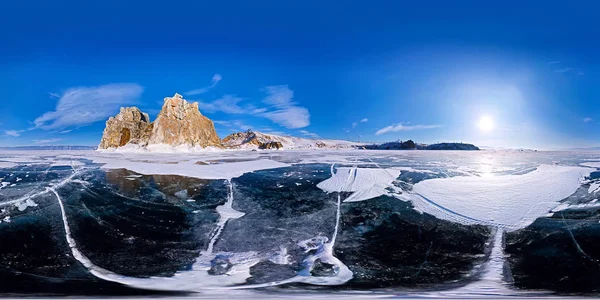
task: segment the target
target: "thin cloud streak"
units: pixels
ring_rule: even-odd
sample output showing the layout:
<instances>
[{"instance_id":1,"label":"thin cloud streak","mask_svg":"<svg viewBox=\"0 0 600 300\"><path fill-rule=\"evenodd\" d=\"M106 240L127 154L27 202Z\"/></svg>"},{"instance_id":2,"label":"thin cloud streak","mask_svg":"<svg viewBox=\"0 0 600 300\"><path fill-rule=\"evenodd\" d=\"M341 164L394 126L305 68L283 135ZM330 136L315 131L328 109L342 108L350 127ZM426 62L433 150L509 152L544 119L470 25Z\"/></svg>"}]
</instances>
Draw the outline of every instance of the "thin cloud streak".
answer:
<instances>
[{"instance_id":1,"label":"thin cloud streak","mask_svg":"<svg viewBox=\"0 0 600 300\"><path fill-rule=\"evenodd\" d=\"M396 125L391 125L383 128L376 131L375 135L380 135L392 132L411 131L418 130L433 129L442 127L442 125L406 125L398 124Z\"/></svg>"},{"instance_id":2,"label":"thin cloud streak","mask_svg":"<svg viewBox=\"0 0 600 300\"><path fill-rule=\"evenodd\" d=\"M317 139L321 137L318 134L304 130L300 130L300 133L305 136L313 139Z\"/></svg>"},{"instance_id":3,"label":"thin cloud streak","mask_svg":"<svg viewBox=\"0 0 600 300\"><path fill-rule=\"evenodd\" d=\"M246 110L237 104L244 99L233 95L226 95L212 102L203 102L199 101L198 105L201 112L210 112L208 113L223 112L229 114L239 114L246 113Z\"/></svg>"},{"instance_id":4,"label":"thin cloud streak","mask_svg":"<svg viewBox=\"0 0 600 300\"><path fill-rule=\"evenodd\" d=\"M49 138L51 139L47 139L33 140L34 145L35 144L50 144L58 142L64 140L61 138Z\"/></svg>"},{"instance_id":5,"label":"thin cloud streak","mask_svg":"<svg viewBox=\"0 0 600 300\"><path fill-rule=\"evenodd\" d=\"M212 76L211 85L202 88L191 90L185 93L187 95L197 95L202 94L207 92L213 88L222 80L222 76L220 74L216 73Z\"/></svg>"},{"instance_id":6,"label":"thin cloud streak","mask_svg":"<svg viewBox=\"0 0 600 300\"><path fill-rule=\"evenodd\" d=\"M15 137L19 137L20 135L19 131L15 130L6 130L4 131L5 135Z\"/></svg>"}]
</instances>

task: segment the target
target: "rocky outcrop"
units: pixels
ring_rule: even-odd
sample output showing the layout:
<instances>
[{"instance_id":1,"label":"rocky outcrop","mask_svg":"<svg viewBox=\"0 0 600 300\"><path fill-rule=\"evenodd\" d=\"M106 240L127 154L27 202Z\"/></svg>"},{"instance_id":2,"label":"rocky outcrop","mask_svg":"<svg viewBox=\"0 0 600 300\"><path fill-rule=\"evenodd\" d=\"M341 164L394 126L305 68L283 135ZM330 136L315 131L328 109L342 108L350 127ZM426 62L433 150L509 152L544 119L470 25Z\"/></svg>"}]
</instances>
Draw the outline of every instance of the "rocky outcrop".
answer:
<instances>
[{"instance_id":1,"label":"rocky outcrop","mask_svg":"<svg viewBox=\"0 0 600 300\"><path fill-rule=\"evenodd\" d=\"M117 115L108 119L103 134L100 144L97 148L104 149L124 146L129 143L142 145L147 145L150 139L150 135L152 131L152 123L150 123L148 114L143 113L136 107L122 107Z\"/></svg>"},{"instance_id":2,"label":"rocky outcrop","mask_svg":"<svg viewBox=\"0 0 600 300\"><path fill-rule=\"evenodd\" d=\"M280 142L276 141L273 141L269 142L263 143L259 145L259 149L279 149L283 148L283 144Z\"/></svg>"},{"instance_id":3,"label":"rocky outcrop","mask_svg":"<svg viewBox=\"0 0 600 300\"><path fill-rule=\"evenodd\" d=\"M286 141L283 138L278 136L265 134L258 132L254 132L251 130L247 130L246 132L242 132L234 133L229 135L223 139L222 144L226 147L232 148L243 147L247 148L270 149L280 149L284 147L282 141Z\"/></svg>"},{"instance_id":4,"label":"rocky outcrop","mask_svg":"<svg viewBox=\"0 0 600 300\"><path fill-rule=\"evenodd\" d=\"M210 146L221 147L221 141L215 130L213 122L201 114L198 108L198 103L189 103L180 95L176 93L173 97L165 97L163 106L155 121L151 124L148 114L143 113L136 107L121 108L120 113L108 120L98 149L116 148L129 144L137 144L143 146L151 144L165 144L173 146L184 145L206 147Z\"/></svg>"},{"instance_id":5,"label":"rocky outcrop","mask_svg":"<svg viewBox=\"0 0 600 300\"><path fill-rule=\"evenodd\" d=\"M184 100L182 96L176 93L173 97L165 97L163 106L155 121L149 143L152 144L167 144L172 146L185 145L205 147L210 146L221 147L221 142L216 132L213 122L209 119L201 114L198 108L198 103L190 103Z\"/></svg>"},{"instance_id":6,"label":"rocky outcrop","mask_svg":"<svg viewBox=\"0 0 600 300\"><path fill-rule=\"evenodd\" d=\"M243 132L233 133L224 138L222 141L223 146L228 148L247 149L318 149L322 148L329 149L335 149L354 148L361 144L341 140L309 139L290 136L284 136L273 134L267 134L250 130Z\"/></svg>"},{"instance_id":7,"label":"rocky outcrop","mask_svg":"<svg viewBox=\"0 0 600 300\"><path fill-rule=\"evenodd\" d=\"M267 135L259 133L259 135L251 130L244 131L246 132L241 132L233 133L225 137L222 141L223 146L232 148L237 147L243 145L253 145L257 147L266 142L271 141L271 137Z\"/></svg>"}]
</instances>

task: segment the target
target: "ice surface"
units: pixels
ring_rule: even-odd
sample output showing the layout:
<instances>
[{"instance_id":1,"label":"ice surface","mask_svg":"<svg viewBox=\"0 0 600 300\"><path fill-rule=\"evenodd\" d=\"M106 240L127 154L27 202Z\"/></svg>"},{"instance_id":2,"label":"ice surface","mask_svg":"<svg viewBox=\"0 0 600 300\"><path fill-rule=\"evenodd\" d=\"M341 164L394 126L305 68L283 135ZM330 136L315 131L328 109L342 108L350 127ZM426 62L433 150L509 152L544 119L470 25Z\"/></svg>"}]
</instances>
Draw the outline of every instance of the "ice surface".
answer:
<instances>
[{"instance_id":1,"label":"ice surface","mask_svg":"<svg viewBox=\"0 0 600 300\"><path fill-rule=\"evenodd\" d=\"M565 203L561 204L553 209L552 208L552 213L561 211L567 209L580 209L591 208L600 207L600 203L599 203L598 199L593 199L593 200L587 203L577 204L573 204ZM553 214L549 214L550 217Z\"/></svg>"},{"instance_id":2,"label":"ice surface","mask_svg":"<svg viewBox=\"0 0 600 300\"><path fill-rule=\"evenodd\" d=\"M233 188L232 184L230 180L228 180L227 183L229 191L228 196L227 202L222 205L217 207L216 209L220 216L215 233L211 239L208 247L205 253L212 254L214 245L219 236L226 224L230 219L237 219L243 217L244 213L238 211L233 208Z\"/></svg>"},{"instance_id":3,"label":"ice surface","mask_svg":"<svg viewBox=\"0 0 600 300\"><path fill-rule=\"evenodd\" d=\"M17 164L12 162L10 162L0 161L0 169L3 168L12 168L16 166L17 166Z\"/></svg>"},{"instance_id":4,"label":"ice surface","mask_svg":"<svg viewBox=\"0 0 600 300\"><path fill-rule=\"evenodd\" d=\"M540 165L535 171L522 175L505 175L485 177L459 177L431 179L417 183L413 188L415 192L447 211L479 221L483 224L495 224L508 227L513 229L522 228L532 223L535 219L544 215L559 205L559 201L573 194L580 186L585 176L589 175L592 169L581 167L550 165Z\"/></svg>"},{"instance_id":5,"label":"ice surface","mask_svg":"<svg viewBox=\"0 0 600 300\"><path fill-rule=\"evenodd\" d=\"M581 166L595 168L600 168L600 161L592 161L590 162L585 162L580 164Z\"/></svg>"},{"instance_id":6,"label":"ice surface","mask_svg":"<svg viewBox=\"0 0 600 300\"><path fill-rule=\"evenodd\" d=\"M402 171L417 173L432 174L436 174L439 172L431 171L433 170L421 169L417 169L410 167L392 167L391 169Z\"/></svg>"},{"instance_id":7,"label":"ice surface","mask_svg":"<svg viewBox=\"0 0 600 300\"><path fill-rule=\"evenodd\" d=\"M76 160L57 160L55 161L51 161L50 164L52 166L72 166L70 167L82 166L85 164L81 162Z\"/></svg>"},{"instance_id":8,"label":"ice surface","mask_svg":"<svg viewBox=\"0 0 600 300\"><path fill-rule=\"evenodd\" d=\"M236 205L235 183L227 182L228 196L226 203L216 208L219 218L211 229L210 240L205 249L195 249L202 253L189 268L169 277L140 278L122 275L97 265L81 251L71 233L61 197L68 197L57 189L68 182L86 184L83 180L74 180L78 170L65 179L40 176L39 183L33 183L24 171L2 170L7 175L0 180L0 206L6 209L2 216L2 226L16 226L21 223L20 215L28 214L16 212L20 206L28 209L39 201L40 209L35 209L36 215L45 213L45 198L38 201L35 197L48 193L54 193L60 206L65 234L69 247L63 251L71 254L97 277L107 280L145 289L204 292L208 289L255 288L297 282L319 285L344 285L355 275L345 264L341 255L333 256L336 243L348 243L336 236L340 228L341 207L345 202L366 200L382 195L390 195L413 203L416 210L429 213L439 218L461 223L494 225L497 229L489 262L480 266L482 277L463 287L445 292L421 292L411 295L460 296L465 294L504 295L516 292L503 281L502 268L505 260L501 241L505 232L523 227L549 212L567 208L594 208L600 205L596 199L586 203L573 205L559 202L575 192L583 183L585 188L576 192L584 194L597 192L600 188L600 182L581 180L595 170L581 166L600 167L598 159L582 159L568 153L526 153L495 151L485 151L468 153L448 152L333 150L305 151L224 151L213 149L162 149L171 153L154 153L145 151L73 151L68 153L51 151L0 153L0 166L35 165L38 175L51 166L63 166L110 169L125 168L141 174L168 174L207 179L231 179L248 172L311 163L335 163L344 167L332 168L331 177L317 184L324 192L338 193L337 214L326 220L334 231L330 239L321 234L307 242L301 267L297 276L257 285L248 285L251 267L267 260L280 264L293 264L286 251L295 256L293 249L270 250L242 249L237 252L219 251L221 236L228 234L228 219L241 218L237 222L244 222L244 212L232 209ZM226 275L210 275L211 261L218 256L226 256L233 265ZM337 274L333 276L313 276L309 269L318 260L335 266ZM301 190L315 185L304 176L295 180L299 186L290 183L291 188ZM168 205L197 205L187 202L186 190L177 188L173 192L182 200ZM278 181L278 175L274 172L272 187L280 187L274 193L290 187ZM135 183L142 175L130 175L124 178L127 184ZM70 171L63 168L51 168L52 175ZM346 199L339 192L351 192ZM400 176L400 172L419 173ZM189 209L189 214L197 213L202 211ZM101 165L88 165L89 160ZM327 172L319 165L320 174ZM586 200L598 197L589 194ZM78 212L68 209L69 214ZM469 176L452 177L461 174ZM449 177L431 179L440 176Z\"/></svg>"}]
</instances>

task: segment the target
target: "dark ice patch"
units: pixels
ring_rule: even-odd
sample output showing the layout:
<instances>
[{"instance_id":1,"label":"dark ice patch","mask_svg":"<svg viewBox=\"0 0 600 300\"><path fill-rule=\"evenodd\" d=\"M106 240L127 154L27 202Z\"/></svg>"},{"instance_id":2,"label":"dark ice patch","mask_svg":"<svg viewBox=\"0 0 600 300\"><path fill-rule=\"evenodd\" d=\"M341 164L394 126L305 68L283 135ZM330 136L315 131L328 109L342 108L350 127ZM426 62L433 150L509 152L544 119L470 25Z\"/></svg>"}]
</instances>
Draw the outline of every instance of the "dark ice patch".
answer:
<instances>
[{"instance_id":1,"label":"dark ice patch","mask_svg":"<svg viewBox=\"0 0 600 300\"><path fill-rule=\"evenodd\" d=\"M458 224L439 219L427 214L422 214L414 210L411 204L391 197L383 196L366 201L342 204L342 216L341 231L333 254L354 272L354 278L346 284L353 288L422 287L426 288L445 283L465 280L475 266L485 261L486 243L489 239L491 232L489 228L476 225L470 226Z\"/></svg>"},{"instance_id":2,"label":"dark ice patch","mask_svg":"<svg viewBox=\"0 0 600 300\"><path fill-rule=\"evenodd\" d=\"M246 214L242 218L229 220L221 236L215 246L215 251L234 252L257 251L261 253L272 253L280 251L281 246L291 252L298 248L297 242L312 238L320 234L332 236L335 223L337 196L333 194L328 194L317 188L316 184L330 177L330 165L311 164L259 171L245 174L238 178L233 179L233 208Z\"/></svg>"},{"instance_id":3,"label":"dark ice patch","mask_svg":"<svg viewBox=\"0 0 600 300\"><path fill-rule=\"evenodd\" d=\"M597 214L590 218L579 216L574 221L572 213L557 213L551 218L540 218L526 228L513 232L507 233L505 253L509 254L508 259L510 263L515 286L526 289L544 289L563 292L600 292L600 284L598 280L600 273L600 227L598 221Z\"/></svg>"},{"instance_id":4,"label":"dark ice patch","mask_svg":"<svg viewBox=\"0 0 600 300\"><path fill-rule=\"evenodd\" d=\"M255 265L250 268L251 277L247 281L248 284L260 284L273 282L291 278L296 276L296 270L292 265L287 265L277 264L269 260L265 260Z\"/></svg>"},{"instance_id":5,"label":"dark ice patch","mask_svg":"<svg viewBox=\"0 0 600 300\"><path fill-rule=\"evenodd\" d=\"M119 274L140 277L173 275L176 271L188 269L199 255L200 251L208 245L210 232L214 229L219 217L215 208L225 202L227 189L224 181L203 181L175 176L161 177L153 176L131 177L130 173L120 174L126 176L95 170L84 174L77 178L86 182L85 184L74 182L58 189L66 210L73 236L82 252L95 264ZM191 203L176 197L175 192L187 189L196 190L191 196L197 201Z\"/></svg>"}]
</instances>

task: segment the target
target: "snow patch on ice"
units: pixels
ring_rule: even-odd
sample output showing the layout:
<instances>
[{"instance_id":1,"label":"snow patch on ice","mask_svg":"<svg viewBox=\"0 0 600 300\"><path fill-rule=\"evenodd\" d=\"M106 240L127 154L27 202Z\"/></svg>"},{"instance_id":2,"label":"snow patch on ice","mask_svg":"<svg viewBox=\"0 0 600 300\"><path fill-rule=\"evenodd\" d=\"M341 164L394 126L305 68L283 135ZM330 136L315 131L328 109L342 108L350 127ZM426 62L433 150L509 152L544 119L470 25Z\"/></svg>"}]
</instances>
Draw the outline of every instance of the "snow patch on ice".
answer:
<instances>
[{"instance_id":1,"label":"snow patch on ice","mask_svg":"<svg viewBox=\"0 0 600 300\"><path fill-rule=\"evenodd\" d=\"M50 166L54 167L63 166L69 166L73 167L78 166L82 166L85 164L80 161L74 160L58 160L50 162Z\"/></svg>"},{"instance_id":2,"label":"snow patch on ice","mask_svg":"<svg viewBox=\"0 0 600 300\"><path fill-rule=\"evenodd\" d=\"M27 207L35 207L39 205L30 199L26 199L25 201L19 202L15 204L15 205L19 211L23 211L27 209Z\"/></svg>"},{"instance_id":3,"label":"snow patch on ice","mask_svg":"<svg viewBox=\"0 0 600 300\"><path fill-rule=\"evenodd\" d=\"M179 160L172 164L161 163L165 157L157 156L151 157L147 160L139 160L143 157L136 156L132 157L116 156L96 156L91 159L96 163L103 163L102 169L127 169L140 174L151 175L177 175L205 179L231 179L241 176L246 173L259 170L277 168L289 166L289 164L282 163L271 160L264 159L216 164L201 165L194 163L194 160Z\"/></svg>"},{"instance_id":4,"label":"snow patch on ice","mask_svg":"<svg viewBox=\"0 0 600 300\"><path fill-rule=\"evenodd\" d=\"M552 165L540 165L535 171L522 175L505 175L485 177L465 177L439 178L422 181L413 186L413 191L424 197L429 206L419 203L415 205L424 211L446 219L451 215L458 215L475 223L492 224L513 229L523 228L530 224L536 219L546 214L559 205L559 201L573 194L581 185L583 180L593 170L589 168ZM413 204L420 199L412 197ZM448 213L439 214L440 210L444 210Z\"/></svg>"},{"instance_id":5,"label":"snow patch on ice","mask_svg":"<svg viewBox=\"0 0 600 300\"><path fill-rule=\"evenodd\" d=\"M207 254L212 254L214 245L219 237L227 222L231 219L236 219L240 218L246 214L238 211L232 208L233 202L233 186L230 180L227 181L228 189L228 198L225 204L219 206L218 205L216 209L220 216L219 220L217 224L217 228L214 232L214 234L210 241L206 251Z\"/></svg>"},{"instance_id":6,"label":"snow patch on ice","mask_svg":"<svg viewBox=\"0 0 600 300\"><path fill-rule=\"evenodd\" d=\"M326 192L354 192L351 196L344 200L344 202L352 202L368 200L388 193L386 189L390 186L393 181L400 175L401 171L393 168L386 169L364 168L355 168L341 167L334 173L332 172L332 177L317 184L317 187Z\"/></svg>"}]
</instances>

